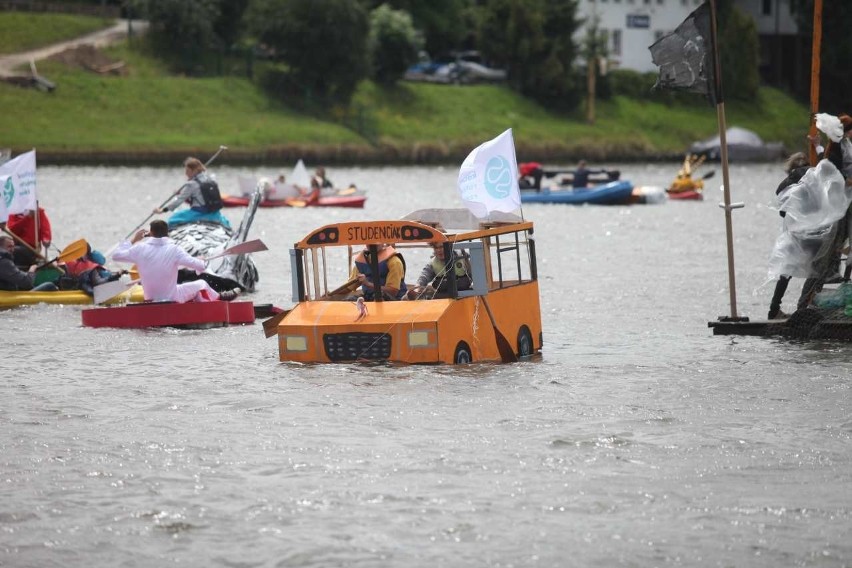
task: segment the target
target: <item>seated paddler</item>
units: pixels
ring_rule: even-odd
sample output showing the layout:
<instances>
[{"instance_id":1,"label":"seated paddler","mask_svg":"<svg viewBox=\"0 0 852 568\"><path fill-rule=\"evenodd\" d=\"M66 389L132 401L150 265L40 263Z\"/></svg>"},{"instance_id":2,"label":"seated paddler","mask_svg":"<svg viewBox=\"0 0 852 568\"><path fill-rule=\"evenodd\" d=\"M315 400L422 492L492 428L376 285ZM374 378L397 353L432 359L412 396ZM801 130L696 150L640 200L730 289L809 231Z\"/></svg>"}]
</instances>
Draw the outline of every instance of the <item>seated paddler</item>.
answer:
<instances>
[{"instance_id":1,"label":"seated paddler","mask_svg":"<svg viewBox=\"0 0 852 568\"><path fill-rule=\"evenodd\" d=\"M432 243L433 255L428 263L424 266L418 279L417 286L411 289L408 294L409 299L441 297L449 297L451 286L451 273L455 276L457 290L468 290L472 288L471 269L469 256L466 252L453 250L451 260L447 260L443 243Z\"/></svg>"},{"instance_id":2,"label":"seated paddler","mask_svg":"<svg viewBox=\"0 0 852 568\"><path fill-rule=\"evenodd\" d=\"M207 173L204 164L196 158L190 157L184 161L185 173L188 180L170 200L164 205L155 209L154 213L162 213L175 210L185 201L190 207L172 215L168 220L169 227L173 227L182 224L202 221L218 223L230 228L230 222L221 214L222 200L218 185Z\"/></svg>"},{"instance_id":3,"label":"seated paddler","mask_svg":"<svg viewBox=\"0 0 852 568\"><path fill-rule=\"evenodd\" d=\"M391 244L380 244L376 246L378 263L378 284L381 290L382 300L399 300L405 297L407 292L407 286L404 281L406 266L403 258ZM360 289L364 299L370 301L374 300L376 291L374 283L371 253L369 247L356 254L350 277L350 281L357 281L360 285Z\"/></svg>"}]
</instances>

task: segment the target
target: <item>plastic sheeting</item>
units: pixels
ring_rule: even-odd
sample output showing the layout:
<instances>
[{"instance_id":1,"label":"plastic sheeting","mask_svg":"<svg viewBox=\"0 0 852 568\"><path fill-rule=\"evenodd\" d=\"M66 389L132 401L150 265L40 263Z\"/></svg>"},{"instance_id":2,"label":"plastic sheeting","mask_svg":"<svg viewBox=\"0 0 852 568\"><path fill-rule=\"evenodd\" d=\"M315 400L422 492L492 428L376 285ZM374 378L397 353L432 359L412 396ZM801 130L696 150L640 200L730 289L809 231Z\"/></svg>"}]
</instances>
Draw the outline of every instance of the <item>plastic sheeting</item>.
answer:
<instances>
[{"instance_id":1,"label":"plastic sheeting","mask_svg":"<svg viewBox=\"0 0 852 568\"><path fill-rule=\"evenodd\" d=\"M814 276L813 260L827 253L826 247L831 247L837 232L837 222L845 216L852 200L852 187L846 187L844 178L833 164L827 160L822 160L815 167L808 170L799 183L791 185L779 194L779 210L786 212L781 232L770 255L769 268L769 278L785 275L806 278Z\"/></svg>"}]
</instances>

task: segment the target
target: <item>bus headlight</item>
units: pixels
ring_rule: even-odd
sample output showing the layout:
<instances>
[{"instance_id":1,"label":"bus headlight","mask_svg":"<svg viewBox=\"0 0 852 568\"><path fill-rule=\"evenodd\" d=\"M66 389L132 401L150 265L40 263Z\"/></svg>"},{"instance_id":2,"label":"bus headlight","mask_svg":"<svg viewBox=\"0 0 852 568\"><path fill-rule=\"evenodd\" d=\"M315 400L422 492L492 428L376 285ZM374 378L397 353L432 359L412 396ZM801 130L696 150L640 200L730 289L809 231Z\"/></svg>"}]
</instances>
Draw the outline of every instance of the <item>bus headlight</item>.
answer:
<instances>
[{"instance_id":1,"label":"bus headlight","mask_svg":"<svg viewBox=\"0 0 852 568\"><path fill-rule=\"evenodd\" d=\"M287 351L298 352L305 352L308 350L307 343L307 339L305 336L289 335L285 339L285 345Z\"/></svg>"},{"instance_id":2,"label":"bus headlight","mask_svg":"<svg viewBox=\"0 0 852 568\"><path fill-rule=\"evenodd\" d=\"M408 341L409 347L426 347L430 345L429 338L429 331L408 331Z\"/></svg>"}]
</instances>

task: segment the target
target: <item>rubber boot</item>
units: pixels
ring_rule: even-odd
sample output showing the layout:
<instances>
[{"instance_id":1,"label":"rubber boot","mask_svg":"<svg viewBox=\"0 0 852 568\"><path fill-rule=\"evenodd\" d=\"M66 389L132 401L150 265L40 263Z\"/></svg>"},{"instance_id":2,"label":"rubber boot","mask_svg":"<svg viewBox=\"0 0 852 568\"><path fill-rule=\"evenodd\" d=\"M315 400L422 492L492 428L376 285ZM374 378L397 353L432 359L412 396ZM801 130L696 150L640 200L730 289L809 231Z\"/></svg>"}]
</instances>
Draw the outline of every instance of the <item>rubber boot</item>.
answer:
<instances>
[{"instance_id":1,"label":"rubber boot","mask_svg":"<svg viewBox=\"0 0 852 568\"><path fill-rule=\"evenodd\" d=\"M790 280L790 276L780 276L776 284L775 290L770 304L770 308L768 314L768 319L773 320L779 315L782 301Z\"/></svg>"}]
</instances>

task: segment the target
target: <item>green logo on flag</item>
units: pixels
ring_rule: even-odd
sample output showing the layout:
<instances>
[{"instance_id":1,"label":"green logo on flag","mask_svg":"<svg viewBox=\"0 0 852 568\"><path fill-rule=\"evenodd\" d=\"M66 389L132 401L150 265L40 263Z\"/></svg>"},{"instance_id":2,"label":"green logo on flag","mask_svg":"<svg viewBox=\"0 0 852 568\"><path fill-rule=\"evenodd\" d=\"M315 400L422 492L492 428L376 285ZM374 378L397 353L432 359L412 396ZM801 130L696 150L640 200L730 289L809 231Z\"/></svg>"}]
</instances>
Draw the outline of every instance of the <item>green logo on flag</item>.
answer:
<instances>
[{"instance_id":1,"label":"green logo on flag","mask_svg":"<svg viewBox=\"0 0 852 568\"><path fill-rule=\"evenodd\" d=\"M6 181L3 188L3 197L5 204L8 209L14 197L15 191L11 176L9 176Z\"/></svg>"}]
</instances>

